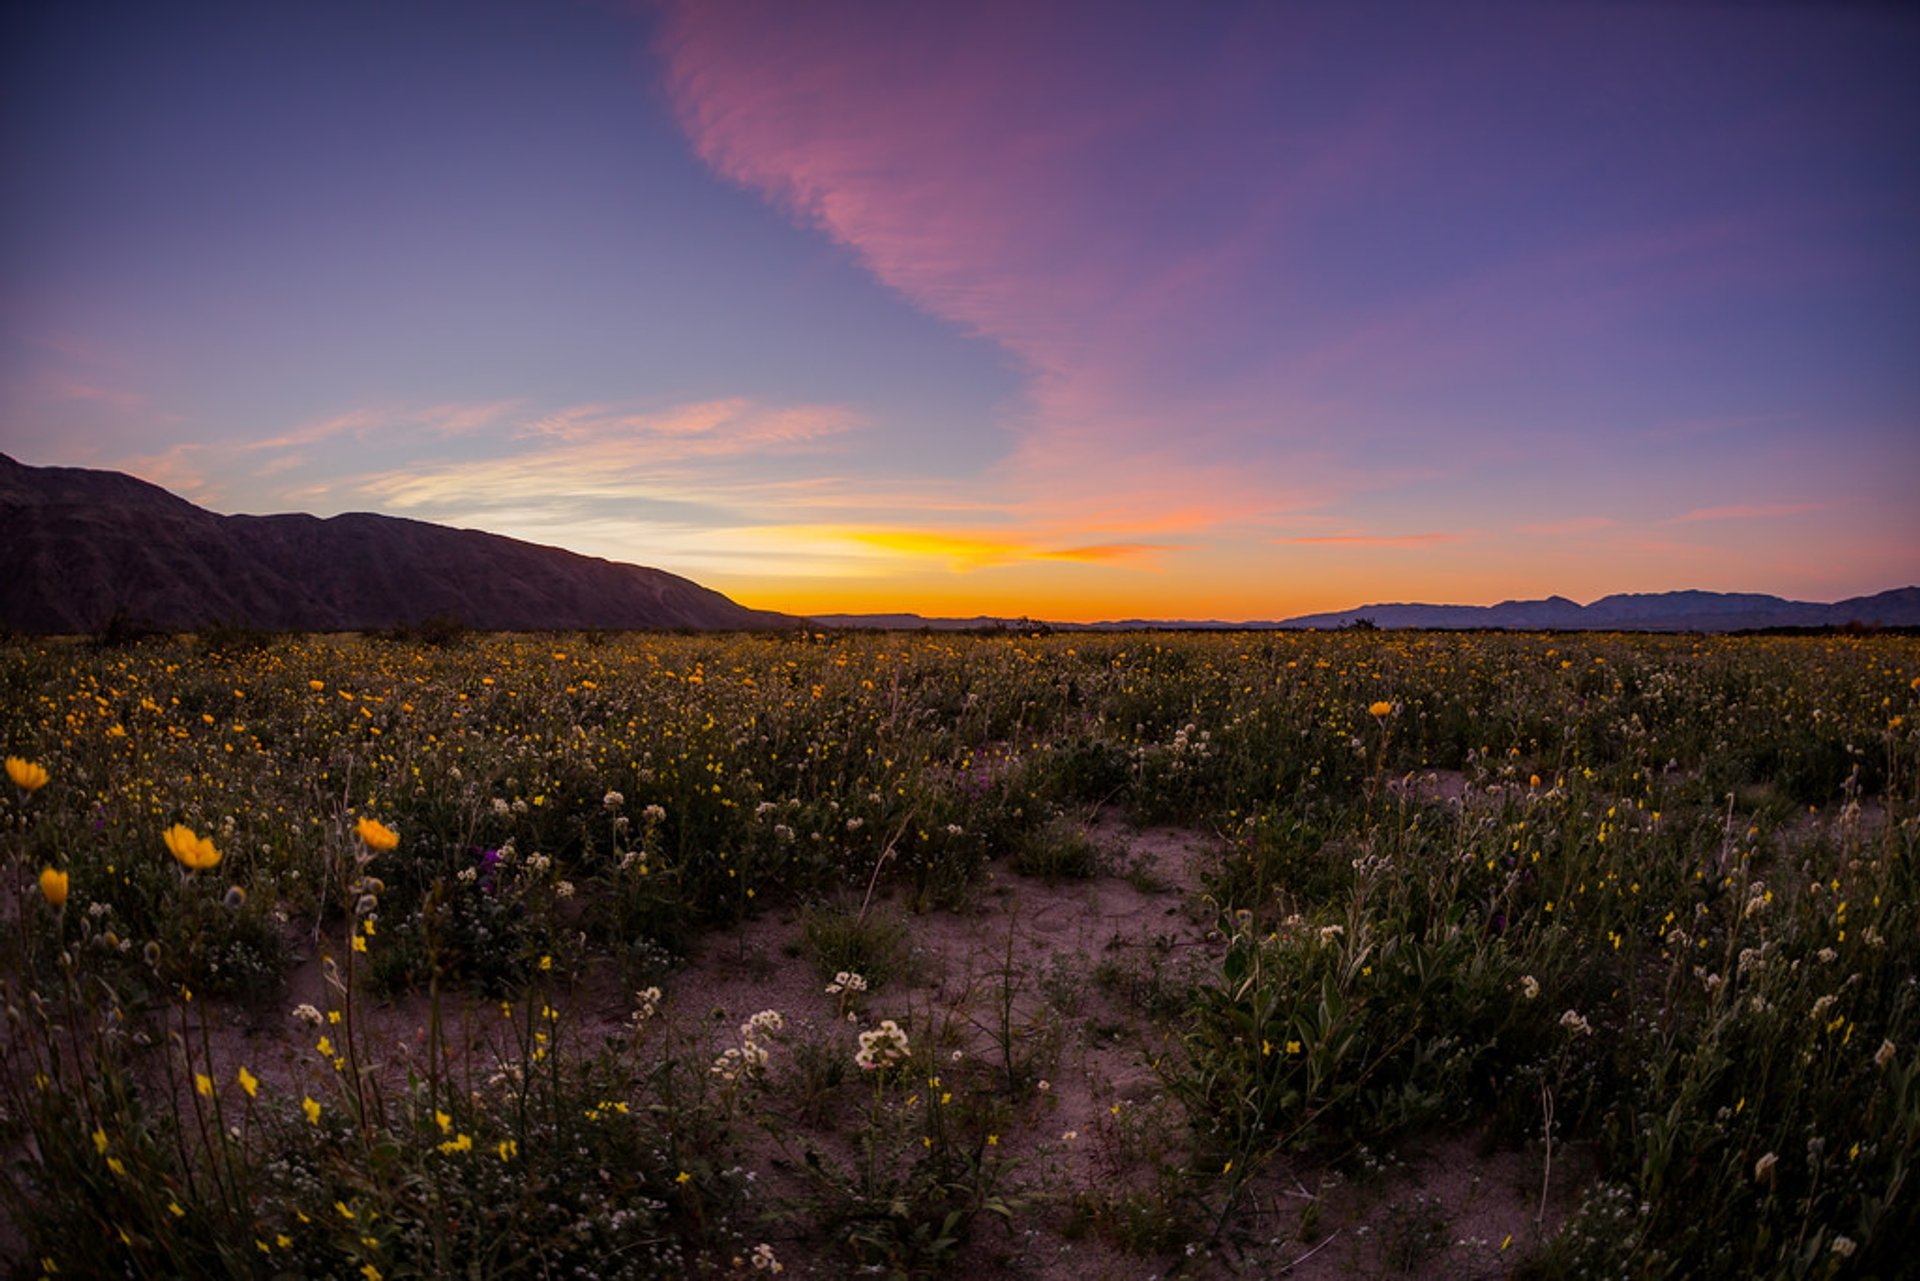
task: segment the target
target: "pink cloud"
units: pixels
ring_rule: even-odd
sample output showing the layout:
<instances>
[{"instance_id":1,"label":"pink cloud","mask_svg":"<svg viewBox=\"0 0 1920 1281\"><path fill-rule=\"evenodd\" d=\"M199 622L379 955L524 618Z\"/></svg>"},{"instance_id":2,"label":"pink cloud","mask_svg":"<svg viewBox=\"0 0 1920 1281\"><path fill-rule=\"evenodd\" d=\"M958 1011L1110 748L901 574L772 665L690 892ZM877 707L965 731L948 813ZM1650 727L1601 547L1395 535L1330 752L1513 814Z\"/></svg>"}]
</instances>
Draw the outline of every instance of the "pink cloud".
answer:
<instances>
[{"instance_id":1,"label":"pink cloud","mask_svg":"<svg viewBox=\"0 0 1920 1281\"><path fill-rule=\"evenodd\" d=\"M1573 517L1559 521L1520 525L1517 532L1543 536L1557 536L1573 534L1592 533L1615 527L1616 523L1612 518L1598 516Z\"/></svg>"},{"instance_id":2,"label":"pink cloud","mask_svg":"<svg viewBox=\"0 0 1920 1281\"><path fill-rule=\"evenodd\" d=\"M847 247L874 276L924 310L1012 352L1028 375L1025 402L1010 415L1018 440L999 477L1016 509L1070 510L1083 519L1205 505L1223 522L1327 497L1328 483L1296 456L1276 466L1276 447L1301 429L1277 413L1270 388L1191 372L1217 358L1211 325L1247 305L1253 268L1271 264L1289 224L1377 168L1391 133L1391 108L1374 106L1337 125L1282 134L1249 128L1251 102L1301 42L1275 32L1257 57L1232 29L1212 28L1177 74L1160 65L1148 80L1127 59L1128 39L1088 40L1085 13L1035 5L841 7L705 3L668 4L657 37L670 98L695 151L713 169ZM1161 20L1116 12L1102 24Z\"/></svg>"},{"instance_id":3,"label":"pink cloud","mask_svg":"<svg viewBox=\"0 0 1920 1281\"><path fill-rule=\"evenodd\" d=\"M1407 549L1429 545L1462 541L1471 536L1466 532L1428 532L1406 535L1336 535L1278 538L1270 541L1284 545Z\"/></svg>"},{"instance_id":4,"label":"pink cloud","mask_svg":"<svg viewBox=\"0 0 1920 1281\"><path fill-rule=\"evenodd\" d=\"M1689 523L1725 520L1766 519L1797 515L1823 510L1829 505L1822 503L1800 502L1776 504L1739 504L1695 509L1671 518L1671 523Z\"/></svg>"}]
</instances>

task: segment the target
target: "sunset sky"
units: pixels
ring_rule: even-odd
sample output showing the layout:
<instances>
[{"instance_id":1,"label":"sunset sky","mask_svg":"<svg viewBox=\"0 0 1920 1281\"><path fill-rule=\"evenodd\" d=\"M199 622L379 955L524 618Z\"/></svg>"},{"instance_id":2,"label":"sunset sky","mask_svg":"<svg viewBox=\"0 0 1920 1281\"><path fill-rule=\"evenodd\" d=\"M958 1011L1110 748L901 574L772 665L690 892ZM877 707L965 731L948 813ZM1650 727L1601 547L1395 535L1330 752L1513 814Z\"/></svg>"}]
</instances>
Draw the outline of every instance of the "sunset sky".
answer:
<instances>
[{"instance_id":1,"label":"sunset sky","mask_svg":"<svg viewBox=\"0 0 1920 1281\"><path fill-rule=\"evenodd\" d=\"M486 530L683 573L756 608L1259 620L1390 599L1462 602L1698 587L1828 600L1920 582L1920 20L1906 6L1668 2L1243 4L333 3L9 4L0 24L0 448L24 462L126 469L220 512L371 510Z\"/></svg>"}]
</instances>

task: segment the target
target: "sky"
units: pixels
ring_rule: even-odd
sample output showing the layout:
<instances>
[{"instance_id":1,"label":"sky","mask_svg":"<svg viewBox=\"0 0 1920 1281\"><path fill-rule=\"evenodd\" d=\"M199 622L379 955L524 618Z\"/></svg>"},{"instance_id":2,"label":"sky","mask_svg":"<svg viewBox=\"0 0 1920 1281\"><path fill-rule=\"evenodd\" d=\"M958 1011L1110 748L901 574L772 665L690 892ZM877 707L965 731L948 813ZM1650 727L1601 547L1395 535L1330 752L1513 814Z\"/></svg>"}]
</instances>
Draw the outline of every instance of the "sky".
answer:
<instances>
[{"instance_id":1,"label":"sky","mask_svg":"<svg viewBox=\"0 0 1920 1281\"><path fill-rule=\"evenodd\" d=\"M375 511L490 531L681 573L760 609L1042 617L1268 619L1397 599L1462 603L1704 587L1827 601L1920 582L1920 10L1890 5L1597 0L1208 4L576 2L77 3L0 8L0 448L25 463L123 469L222 513Z\"/></svg>"}]
</instances>

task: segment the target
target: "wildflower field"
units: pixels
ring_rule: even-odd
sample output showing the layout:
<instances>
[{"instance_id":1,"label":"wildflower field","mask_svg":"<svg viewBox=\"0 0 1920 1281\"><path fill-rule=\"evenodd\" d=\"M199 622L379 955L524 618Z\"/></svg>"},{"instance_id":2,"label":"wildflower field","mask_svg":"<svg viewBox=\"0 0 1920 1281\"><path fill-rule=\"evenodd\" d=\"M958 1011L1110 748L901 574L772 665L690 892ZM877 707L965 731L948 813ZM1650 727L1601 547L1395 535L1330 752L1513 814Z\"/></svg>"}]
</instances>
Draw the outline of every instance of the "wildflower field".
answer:
<instances>
[{"instance_id":1,"label":"wildflower field","mask_svg":"<svg viewBox=\"0 0 1920 1281\"><path fill-rule=\"evenodd\" d=\"M117 646L13 640L0 649L2 1033L0 1037L0 1261L17 1276L923 1276L1181 1276L1914 1276L1920 1232L1920 638L1352 633L626 636L181 638Z\"/></svg>"}]
</instances>

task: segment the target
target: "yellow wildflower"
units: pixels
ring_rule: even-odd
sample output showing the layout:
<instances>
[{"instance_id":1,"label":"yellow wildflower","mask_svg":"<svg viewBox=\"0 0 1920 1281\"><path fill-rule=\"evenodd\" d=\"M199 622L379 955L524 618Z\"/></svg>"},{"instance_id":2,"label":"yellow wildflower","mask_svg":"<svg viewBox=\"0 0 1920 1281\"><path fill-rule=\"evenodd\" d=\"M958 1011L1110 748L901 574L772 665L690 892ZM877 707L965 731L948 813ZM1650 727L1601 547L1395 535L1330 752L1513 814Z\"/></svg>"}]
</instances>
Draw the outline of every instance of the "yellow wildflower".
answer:
<instances>
[{"instance_id":1,"label":"yellow wildflower","mask_svg":"<svg viewBox=\"0 0 1920 1281\"><path fill-rule=\"evenodd\" d=\"M195 1087L198 1093L206 1097L211 1097L214 1092L214 1084L210 1076L203 1073L195 1073Z\"/></svg>"},{"instance_id":2,"label":"yellow wildflower","mask_svg":"<svg viewBox=\"0 0 1920 1281\"><path fill-rule=\"evenodd\" d=\"M367 847L375 852L387 852L397 848L400 840L398 833L374 819L363 817L356 822L355 829L356 834Z\"/></svg>"},{"instance_id":3,"label":"yellow wildflower","mask_svg":"<svg viewBox=\"0 0 1920 1281\"><path fill-rule=\"evenodd\" d=\"M1384 701L1373 702L1367 712L1373 717L1383 719L1392 714L1393 710L1392 702Z\"/></svg>"},{"instance_id":4,"label":"yellow wildflower","mask_svg":"<svg viewBox=\"0 0 1920 1281\"><path fill-rule=\"evenodd\" d=\"M309 1096L303 1098L302 1109L311 1125L318 1126L321 1114L321 1105Z\"/></svg>"},{"instance_id":5,"label":"yellow wildflower","mask_svg":"<svg viewBox=\"0 0 1920 1281\"><path fill-rule=\"evenodd\" d=\"M258 1079L248 1070L243 1066L238 1069L236 1080L249 1098L257 1097Z\"/></svg>"},{"instance_id":6,"label":"yellow wildflower","mask_svg":"<svg viewBox=\"0 0 1920 1281\"><path fill-rule=\"evenodd\" d=\"M47 866L39 875L39 888L49 904L56 908L62 908L67 900L69 889L69 877L66 873Z\"/></svg>"},{"instance_id":7,"label":"yellow wildflower","mask_svg":"<svg viewBox=\"0 0 1920 1281\"><path fill-rule=\"evenodd\" d=\"M29 793L37 790L48 782L50 777L46 769L39 765L19 757L6 757L5 768L9 777L16 786Z\"/></svg>"},{"instance_id":8,"label":"yellow wildflower","mask_svg":"<svg viewBox=\"0 0 1920 1281\"><path fill-rule=\"evenodd\" d=\"M209 838L198 837L190 828L176 823L163 833L163 842L176 861L189 870L204 870L213 868L219 863L222 857Z\"/></svg>"}]
</instances>

